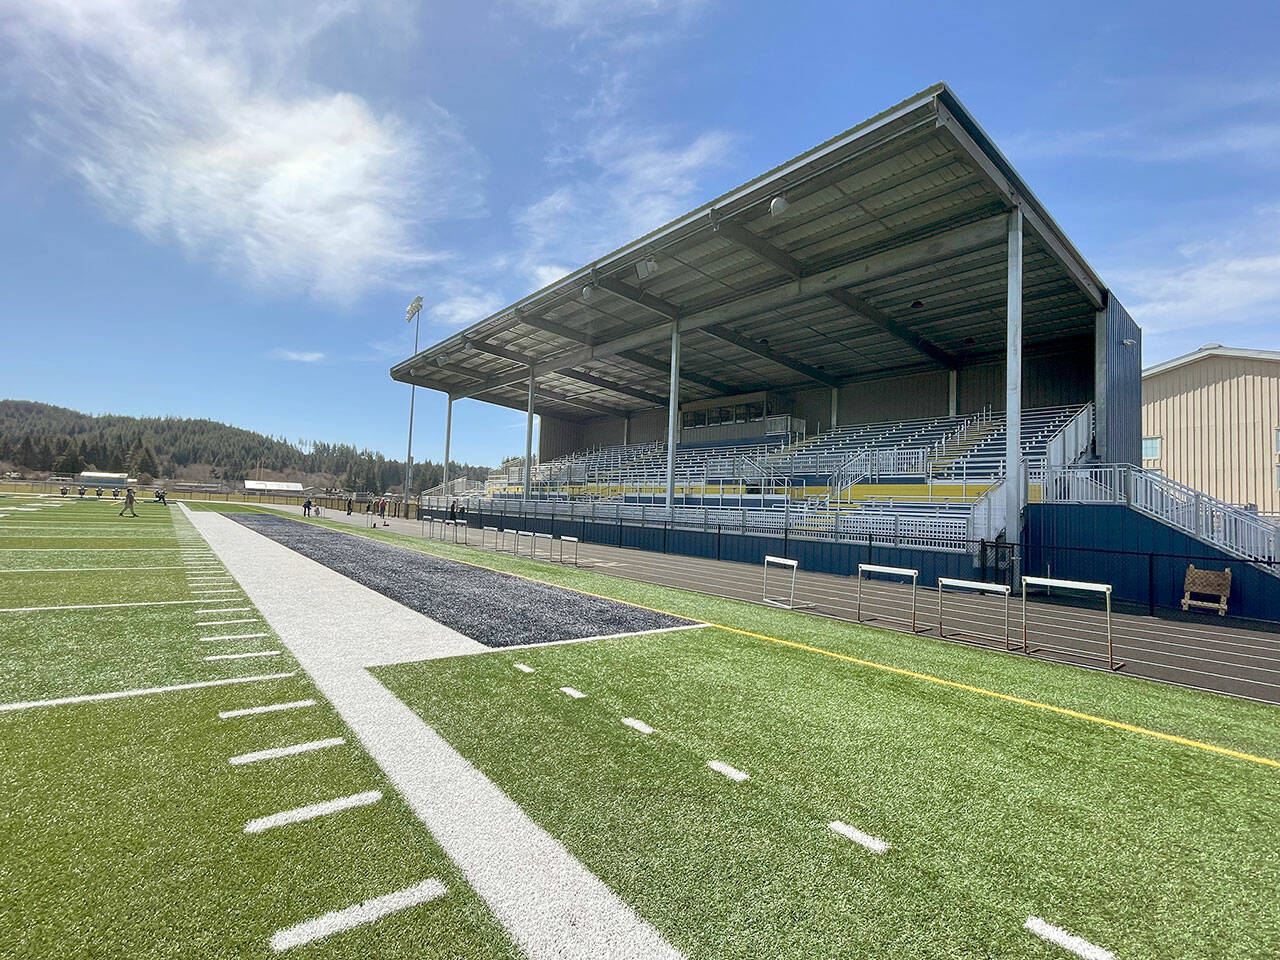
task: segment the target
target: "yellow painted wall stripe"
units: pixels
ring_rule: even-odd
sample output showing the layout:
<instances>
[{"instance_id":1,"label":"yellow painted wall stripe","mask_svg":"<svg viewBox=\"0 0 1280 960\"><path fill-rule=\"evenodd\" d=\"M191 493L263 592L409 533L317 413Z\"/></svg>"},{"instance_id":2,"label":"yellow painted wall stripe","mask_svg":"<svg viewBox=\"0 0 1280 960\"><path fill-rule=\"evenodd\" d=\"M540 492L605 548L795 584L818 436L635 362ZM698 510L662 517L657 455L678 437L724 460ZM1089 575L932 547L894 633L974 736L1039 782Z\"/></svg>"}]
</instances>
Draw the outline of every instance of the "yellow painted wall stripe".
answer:
<instances>
[{"instance_id":1,"label":"yellow painted wall stripe","mask_svg":"<svg viewBox=\"0 0 1280 960\"><path fill-rule=\"evenodd\" d=\"M1280 768L1280 761L1189 738L1153 730L1135 725L932 675L839 653L799 642L787 640L739 628L708 621L707 626L886 672L1080 720L1204 751L1274 768ZM528 581L567 590L595 598L613 601L664 615L690 619L688 615L660 609L498 568L452 557L446 558L473 567L515 576ZM432 551L417 551L439 556Z\"/></svg>"}]
</instances>

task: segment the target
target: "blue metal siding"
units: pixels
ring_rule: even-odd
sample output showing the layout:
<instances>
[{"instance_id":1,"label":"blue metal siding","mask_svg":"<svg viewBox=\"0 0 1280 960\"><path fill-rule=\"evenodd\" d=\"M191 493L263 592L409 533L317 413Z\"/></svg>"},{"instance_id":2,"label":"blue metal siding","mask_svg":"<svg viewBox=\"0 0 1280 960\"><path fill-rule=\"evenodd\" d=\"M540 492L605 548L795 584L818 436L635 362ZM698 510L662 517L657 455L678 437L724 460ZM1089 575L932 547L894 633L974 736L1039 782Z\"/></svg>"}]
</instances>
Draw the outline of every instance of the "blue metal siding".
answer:
<instances>
[{"instance_id":1,"label":"blue metal siding","mask_svg":"<svg viewBox=\"0 0 1280 960\"><path fill-rule=\"evenodd\" d=\"M1108 462L1141 464L1141 330L1113 294L1108 292L1105 320L1104 358L1105 366L1105 450L1099 454ZM1124 345L1125 339L1136 340L1133 346Z\"/></svg>"}]
</instances>

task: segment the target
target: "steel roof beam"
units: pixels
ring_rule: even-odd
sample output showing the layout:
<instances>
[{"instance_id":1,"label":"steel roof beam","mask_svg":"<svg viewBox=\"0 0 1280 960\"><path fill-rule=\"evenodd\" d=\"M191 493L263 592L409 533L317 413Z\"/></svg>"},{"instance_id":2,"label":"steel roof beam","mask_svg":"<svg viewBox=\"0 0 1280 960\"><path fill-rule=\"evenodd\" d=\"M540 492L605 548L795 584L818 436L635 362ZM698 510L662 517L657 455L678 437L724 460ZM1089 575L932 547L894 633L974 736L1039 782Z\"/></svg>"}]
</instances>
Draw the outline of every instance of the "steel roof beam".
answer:
<instances>
[{"instance_id":1,"label":"steel roof beam","mask_svg":"<svg viewBox=\"0 0 1280 960\"><path fill-rule=\"evenodd\" d=\"M826 292L827 297L910 346L919 352L952 370L959 366L958 360L927 339L912 332L864 299L842 289ZM728 221L717 224L717 231L724 237L748 250L764 261L770 263L797 280L804 278L809 272L801 262L744 226ZM830 379L820 375L814 378L826 384ZM770 357L785 366L791 366L782 359Z\"/></svg>"},{"instance_id":2,"label":"steel roof beam","mask_svg":"<svg viewBox=\"0 0 1280 960\"><path fill-rule=\"evenodd\" d=\"M810 365L774 351L769 344L754 340L722 325L717 324L701 328L698 332L709 335L761 357L771 362L799 373L807 378L828 386L834 387L839 385L839 380Z\"/></svg>"},{"instance_id":3,"label":"steel roof beam","mask_svg":"<svg viewBox=\"0 0 1280 960\"><path fill-rule=\"evenodd\" d=\"M682 313L674 304L614 277L599 277L594 280L594 285L615 295L643 307L667 320L678 320Z\"/></svg>"},{"instance_id":4,"label":"steel roof beam","mask_svg":"<svg viewBox=\"0 0 1280 960\"><path fill-rule=\"evenodd\" d=\"M561 370L554 373L555 375L605 389L649 403L660 405L666 403L666 398L634 387L615 383L604 378L578 371ZM484 353L514 362L529 365L530 361L518 354L500 347L468 339L466 349ZM517 382L513 374L511 379L505 386ZM527 373L520 373L520 380L527 378Z\"/></svg>"},{"instance_id":5,"label":"steel roof beam","mask_svg":"<svg viewBox=\"0 0 1280 960\"><path fill-rule=\"evenodd\" d=\"M961 255L1004 242L1007 217L1002 214L971 223L836 267L824 270L684 316L677 321L682 333L695 331L711 325L741 320L795 301L822 296L834 290ZM536 364L536 373L556 372L665 340L670 336L670 325L663 323L608 341L550 357ZM480 389L508 382L501 377Z\"/></svg>"}]
</instances>

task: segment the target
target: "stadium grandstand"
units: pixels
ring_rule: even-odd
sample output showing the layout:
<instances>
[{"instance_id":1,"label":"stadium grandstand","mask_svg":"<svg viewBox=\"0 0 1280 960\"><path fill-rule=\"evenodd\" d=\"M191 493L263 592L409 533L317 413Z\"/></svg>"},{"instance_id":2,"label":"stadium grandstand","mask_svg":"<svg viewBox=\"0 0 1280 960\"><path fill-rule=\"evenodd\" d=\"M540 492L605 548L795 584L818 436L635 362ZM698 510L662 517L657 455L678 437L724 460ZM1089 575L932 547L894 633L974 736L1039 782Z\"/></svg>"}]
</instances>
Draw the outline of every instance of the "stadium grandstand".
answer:
<instances>
[{"instance_id":1,"label":"stadium grandstand","mask_svg":"<svg viewBox=\"0 0 1280 960\"><path fill-rule=\"evenodd\" d=\"M1232 612L1276 616L1276 527L1141 469L1141 330L951 90L940 83L395 365L391 377L448 395L444 461L448 463L453 401L470 397L526 412L526 456L494 473L482 494L468 493L471 522L568 531L607 542L757 562L769 552L798 557L808 569L850 573L865 558L919 568L923 584L945 575L1013 579L1018 569L1118 583L1116 596L1173 606L1173 568L1134 585L1118 548L1136 535L1167 544L1167 554L1244 562ZM1116 544L1115 560L1075 548ZM447 508L448 496L423 498L428 511ZM540 417L538 451L533 450L534 416Z\"/></svg>"}]
</instances>

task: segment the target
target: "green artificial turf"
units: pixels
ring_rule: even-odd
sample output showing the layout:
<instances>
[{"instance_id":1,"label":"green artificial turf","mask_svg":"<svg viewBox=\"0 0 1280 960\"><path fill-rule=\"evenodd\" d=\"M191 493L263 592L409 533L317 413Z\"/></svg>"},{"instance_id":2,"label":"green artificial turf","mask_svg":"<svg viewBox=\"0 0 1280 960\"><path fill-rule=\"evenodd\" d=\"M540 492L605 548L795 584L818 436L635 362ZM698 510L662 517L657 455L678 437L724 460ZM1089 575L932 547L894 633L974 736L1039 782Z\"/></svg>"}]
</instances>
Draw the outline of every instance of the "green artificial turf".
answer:
<instances>
[{"instance_id":1,"label":"green artificial turf","mask_svg":"<svg viewBox=\"0 0 1280 960\"><path fill-rule=\"evenodd\" d=\"M296 958L481 958L518 956L508 938L249 602L241 596L237 602L0 614L0 703L11 703L270 673L296 673L289 678L104 701L0 711L0 956L8 958L267 958L273 932L434 877L448 888L444 897L289 952ZM0 607L137 598L192 598L183 571L16 573L26 567L173 564L177 553L79 552L74 544L98 545L93 529L62 552L0 552ZM253 835L243 833L249 819L368 790L383 791L380 803ZM46 523L110 524L109 505L84 502L22 516L24 532ZM326 750L233 768L228 759L241 753L334 737L349 741ZM220 711L309 698L319 702L308 709L219 720ZM265 649L282 650L276 658L206 663L205 655ZM146 539L178 543L170 514L157 511ZM202 636L267 632L266 638L201 641ZM253 623L197 626L202 621L246 618ZM198 613L228 606L252 608L230 613Z\"/></svg>"}]
</instances>

